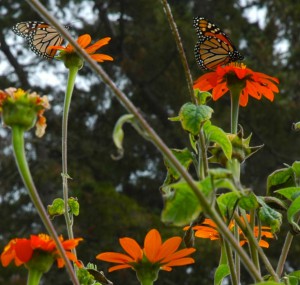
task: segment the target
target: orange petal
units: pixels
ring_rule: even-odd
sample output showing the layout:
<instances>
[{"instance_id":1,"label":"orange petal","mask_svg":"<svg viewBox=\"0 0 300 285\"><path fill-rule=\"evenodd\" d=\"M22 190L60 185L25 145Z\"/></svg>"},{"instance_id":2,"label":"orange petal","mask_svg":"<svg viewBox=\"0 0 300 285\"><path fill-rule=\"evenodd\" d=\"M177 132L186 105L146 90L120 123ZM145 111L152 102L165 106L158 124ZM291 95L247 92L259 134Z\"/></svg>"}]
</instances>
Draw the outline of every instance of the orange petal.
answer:
<instances>
[{"instance_id":1,"label":"orange petal","mask_svg":"<svg viewBox=\"0 0 300 285\"><path fill-rule=\"evenodd\" d=\"M132 268L132 266L127 264L122 264L124 265L119 265L111 267L108 269L108 272L114 272L112 271L128 268Z\"/></svg>"},{"instance_id":2,"label":"orange petal","mask_svg":"<svg viewBox=\"0 0 300 285\"><path fill-rule=\"evenodd\" d=\"M137 242L133 239L129 238L124 237L126 238L120 238L119 241L122 247L135 261L143 259L142 258L143 253L141 248Z\"/></svg>"},{"instance_id":3,"label":"orange petal","mask_svg":"<svg viewBox=\"0 0 300 285\"><path fill-rule=\"evenodd\" d=\"M67 240L62 243L64 249L66 250L70 250L75 248L79 243L79 242L83 240L82 238L74 238L76 239L71 239Z\"/></svg>"},{"instance_id":4,"label":"orange petal","mask_svg":"<svg viewBox=\"0 0 300 285\"><path fill-rule=\"evenodd\" d=\"M157 261L156 258L157 255L160 249L162 242L160 234L156 229L151 229L147 234L144 241L144 250L145 254L149 261L153 263Z\"/></svg>"},{"instance_id":5,"label":"orange petal","mask_svg":"<svg viewBox=\"0 0 300 285\"><path fill-rule=\"evenodd\" d=\"M99 49L103 46L108 44L111 39L110 37L106 37L106 38L101 39L89 47L85 49L87 53L91 54L98 50Z\"/></svg>"},{"instance_id":6,"label":"orange petal","mask_svg":"<svg viewBox=\"0 0 300 285\"><path fill-rule=\"evenodd\" d=\"M159 261L164 258L175 252L179 247L182 241L182 238L178 237L174 237L170 238L163 243L158 254L156 258L157 260L158 261Z\"/></svg>"},{"instance_id":7,"label":"orange petal","mask_svg":"<svg viewBox=\"0 0 300 285\"><path fill-rule=\"evenodd\" d=\"M221 97L228 91L228 87L227 87L225 82L221 83L220 83L215 87L214 88L212 93L212 97L214 101L218 100Z\"/></svg>"},{"instance_id":8,"label":"orange petal","mask_svg":"<svg viewBox=\"0 0 300 285\"><path fill-rule=\"evenodd\" d=\"M246 89L244 89L240 96L239 102L240 106L244 107L247 106L248 102L248 93Z\"/></svg>"},{"instance_id":9,"label":"orange petal","mask_svg":"<svg viewBox=\"0 0 300 285\"><path fill-rule=\"evenodd\" d=\"M161 263L167 263L173 260L180 259L187 256L196 251L196 249L194 248L187 248L180 250L170 255L161 261Z\"/></svg>"},{"instance_id":10,"label":"orange petal","mask_svg":"<svg viewBox=\"0 0 300 285\"><path fill-rule=\"evenodd\" d=\"M269 243L267 241L261 240L260 239L259 244L260 246L265 248L269 248Z\"/></svg>"},{"instance_id":11,"label":"orange petal","mask_svg":"<svg viewBox=\"0 0 300 285\"><path fill-rule=\"evenodd\" d=\"M85 35L81 35L77 40L78 44L83 48L85 49L90 43L91 41L91 36L88 34L83 34Z\"/></svg>"},{"instance_id":12,"label":"orange petal","mask_svg":"<svg viewBox=\"0 0 300 285\"><path fill-rule=\"evenodd\" d=\"M111 61L113 61L113 58L111 56L104 54L93 54L92 53L91 58L98 62Z\"/></svg>"},{"instance_id":13,"label":"orange petal","mask_svg":"<svg viewBox=\"0 0 300 285\"><path fill-rule=\"evenodd\" d=\"M195 260L192 258L182 258L180 259L179 259L171 261L164 266L166 266L170 267L175 266L181 266L195 263Z\"/></svg>"},{"instance_id":14,"label":"orange petal","mask_svg":"<svg viewBox=\"0 0 300 285\"><path fill-rule=\"evenodd\" d=\"M33 253L33 249L32 249L30 240L23 238L25 239L18 239L17 243L15 245L15 250L17 258L21 261L25 263L29 261L31 258Z\"/></svg>"},{"instance_id":15,"label":"orange petal","mask_svg":"<svg viewBox=\"0 0 300 285\"><path fill-rule=\"evenodd\" d=\"M104 252L106 253L101 253L96 256L97 259L109 262L116 263L126 263L135 261L131 258L131 257L121 253L109 252Z\"/></svg>"}]
</instances>

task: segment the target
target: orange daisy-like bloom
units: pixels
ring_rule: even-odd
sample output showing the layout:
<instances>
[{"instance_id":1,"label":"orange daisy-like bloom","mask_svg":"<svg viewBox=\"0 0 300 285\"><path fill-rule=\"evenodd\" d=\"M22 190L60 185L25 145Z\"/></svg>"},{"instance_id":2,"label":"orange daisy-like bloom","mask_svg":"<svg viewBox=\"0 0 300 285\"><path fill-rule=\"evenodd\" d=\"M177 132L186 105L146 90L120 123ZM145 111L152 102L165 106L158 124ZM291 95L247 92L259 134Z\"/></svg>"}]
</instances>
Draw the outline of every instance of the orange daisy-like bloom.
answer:
<instances>
[{"instance_id":1,"label":"orange daisy-like bloom","mask_svg":"<svg viewBox=\"0 0 300 285\"><path fill-rule=\"evenodd\" d=\"M26 127L26 124L29 124L28 127L31 127L28 122L28 115L27 108L24 112L24 114L22 114L25 104L30 109L34 110L34 120L36 120L36 136L41 137L44 135L47 124L44 115L45 110L50 108L50 105L47 96L40 96L35 92L30 92L19 89L11 87L4 90L0 90L0 113L10 110L10 115L8 119L9 123L18 124L22 126ZM8 123L6 120L7 116L4 116L4 124Z\"/></svg>"},{"instance_id":2,"label":"orange daisy-like bloom","mask_svg":"<svg viewBox=\"0 0 300 285\"><path fill-rule=\"evenodd\" d=\"M193 258L188 257L191 253L195 252L195 248L189 248L178 250L183 238L178 237L174 237L167 239L163 244L160 234L156 229L152 229L147 234L144 241L144 248L142 249L137 242L133 239L125 237L126 238L120 238L119 241L122 247L127 254L112 252L99 253L96 257L97 259L105 261L120 264L109 268L109 272L126 268L131 268L135 270L144 266L146 268L149 264L156 265L160 269L167 271L171 271L173 266L181 266L191 264L195 262Z\"/></svg>"},{"instance_id":3,"label":"orange daisy-like bloom","mask_svg":"<svg viewBox=\"0 0 300 285\"><path fill-rule=\"evenodd\" d=\"M211 240L218 240L220 239L220 235L217 229L217 225L210 219L205 219L203 223L200 225L194 226L192 227L195 232L195 236L201 238L207 238ZM254 235L256 238L260 237L260 240L258 242L261 247L268 248L270 244L266 241L262 239L263 237L268 238L274 238L273 234L270 232L271 228L266 226L262 226L262 227L255 226L254 229ZM240 239L240 245L242 246L248 242L247 238L246 238L241 229L239 229ZM235 224L232 220L229 225L228 227L231 231L232 230ZM247 219L249 220L251 216L247 215ZM185 227L184 230L186 230L190 227Z\"/></svg>"},{"instance_id":4,"label":"orange daisy-like bloom","mask_svg":"<svg viewBox=\"0 0 300 285\"><path fill-rule=\"evenodd\" d=\"M111 38L110 37L106 37L97 41L97 42L89 46L88 46L91 42L91 37L89 34L85 34L78 37L77 42L95 61L100 62L109 61L113 61L113 59L111 56L104 54L95 54L95 52L103 46L108 44ZM49 46L48 49L57 50L59 50L66 54L72 54L76 53L72 45L69 43L66 47L60 46Z\"/></svg>"},{"instance_id":5,"label":"orange daisy-like bloom","mask_svg":"<svg viewBox=\"0 0 300 285\"><path fill-rule=\"evenodd\" d=\"M264 95L268 100L273 101L274 97L274 92L277 93L280 91L276 85L280 81L276 78L259 72L255 72L247 67L243 64L236 63L232 63L225 66L218 66L215 71L207 73L203 75L195 81L194 85L194 89L199 89L202 91L208 91L212 89L212 96L213 100L217 100L225 94L229 90L227 78L231 75L235 75L237 80L243 82L244 86L241 91L239 104L244 107L248 104L248 97L251 96L259 101Z\"/></svg>"},{"instance_id":6,"label":"orange daisy-like bloom","mask_svg":"<svg viewBox=\"0 0 300 285\"><path fill-rule=\"evenodd\" d=\"M53 260L57 260L58 269L64 267L64 261L60 255L56 247L54 240L49 236L45 234L40 234L38 235L31 235L29 239L23 238L16 238L11 240L6 246L3 251L1 255L1 262L4 267L8 266L14 259L15 266L19 266L25 264L31 260L35 251L40 251L48 253L53 257ZM65 251L68 258L75 263L78 267L82 267L82 264L78 261L76 256L70 251L75 248L82 239L82 238L71 239L65 241L61 235L59 238Z\"/></svg>"}]
</instances>

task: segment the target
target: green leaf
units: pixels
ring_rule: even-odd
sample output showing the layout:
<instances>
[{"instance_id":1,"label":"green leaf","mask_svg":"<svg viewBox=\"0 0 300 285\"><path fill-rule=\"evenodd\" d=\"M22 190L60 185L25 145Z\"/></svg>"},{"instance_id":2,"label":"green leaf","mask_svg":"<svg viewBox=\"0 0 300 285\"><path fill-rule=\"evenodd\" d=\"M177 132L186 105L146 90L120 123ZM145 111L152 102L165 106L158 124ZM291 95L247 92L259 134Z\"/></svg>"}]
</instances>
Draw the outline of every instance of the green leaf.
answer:
<instances>
[{"instance_id":1,"label":"green leaf","mask_svg":"<svg viewBox=\"0 0 300 285\"><path fill-rule=\"evenodd\" d=\"M273 233L278 231L279 230L282 223L282 214L268 206L260 197L257 197L258 201L261 206L259 210L259 217L262 222L270 226Z\"/></svg>"},{"instance_id":2,"label":"green leaf","mask_svg":"<svg viewBox=\"0 0 300 285\"><path fill-rule=\"evenodd\" d=\"M171 149L172 152L177 159L185 169L188 169L190 165L193 161L193 157L190 151L186 148L181 150L179 149ZM167 178L165 181L164 185L169 185L167 184L173 183L178 180L179 180L180 176L180 175L174 167L165 159L164 161L167 169L168 171ZM167 183L165 182L170 181Z\"/></svg>"},{"instance_id":3,"label":"green leaf","mask_svg":"<svg viewBox=\"0 0 300 285\"><path fill-rule=\"evenodd\" d=\"M58 216L64 214L65 210L64 204L64 200L60 198L57 198L53 200L52 205L48 205L47 208L48 213L50 217L51 218L55 218L53 217Z\"/></svg>"},{"instance_id":4,"label":"green leaf","mask_svg":"<svg viewBox=\"0 0 300 285\"><path fill-rule=\"evenodd\" d=\"M291 167L293 170L297 178L300 178L300 161L295 161L292 165Z\"/></svg>"},{"instance_id":5,"label":"green leaf","mask_svg":"<svg viewBox=\"0 0 300 285\"><path fill-rule=\"evenodd\" d=\"M192 103L185 103L181 108L179 114L180 119L182 126L183 129L189 132L194 135L198 135L200 131L201 125L206 121L210 119L213 112L213 109L208 106L204 105L196 105Z\"/></svg>"},{"instance_id":6,"label":"green leaf","mask_svg":"<svg viewBox=\"0 0 300 285\"><path fill-rule=\"evenodd\" d=\"M279 283L278 283L274 281L268 281L264 282L261 282L253 284L254 285L279 285L277 284L285 285L285 284L281 282Z\"/></svg>"},{"instance_id":7,"label":"green leaf","mask_svg":"<svg viewBox=\"0 0 300 285\"><path fill-rule=\"evenodd\" d=\"M213 169L209 169L208 171L211 176L216 179L217 177L217 179L224 178L231 178L232 176L232 171L228 169L224 168L211 168Z\"/></svg>"},{"instance_id":8,"label":"green leaf","mask_svg":"<svg viewBox=\"0 0 300 285\"><path fill-rule=\"evenodd\" d=\"M289 188L279 189L281 190L276 190L275 193L277 193L283 196L289 200L291 200L291 201L297 198L300 194L300 187L287 187Z\"/></svg>"},{"instance_id":9,"label":"green leaf","mask_svg":"<svg viewBox=\"0 0 300 285\"><path fill-rule=\"evenodd\" d=\"M186 182L179 182L166 187L162 187L163 196L165 203L164 208L162 212L161 218L162 222L173 225L178 226L183 226L188 224L197 218L202 211L202 209L198 199L192 190ZM199 190L203 192L206 197L209 197L212 190L211 182L209 176L207 178L197 183Z\"/></svg>"},{"instance_id":10,"label":"green leaf","mask_svg":"<svg viewBox=\"0 0 300 285\"><path fill-rule=\"evenodd\" d=\"M79 209L80 207L78 202L76 198L72 197L71 196L68 200L68 204L70 213L74 215L74 216L78 216L79 214Z\"/></svg>"},{"instance_id":11,"label":"green leaf","mask_svg":"<svg viewBox=\"0 0 300 285\"><path fill-rule=\"evenodd\" d=\"M256 196L253 192L248 192L250 193L246 196L242 196L239 201L238 204L240 207L247 211L258 208L259 204Z\"/></svg>"},{"instance_id":12,"label":"green leaf","mask_svg":"<svg viewBox=\"0 0 300 285\"><path fill-rule=\"evenodd\" d=\"M230 274L230 270L228 265L226 264L223 264L219 265L215 272L214 279L214 285L219 285L221 284L223 279Z\"/></svg>"},{"instance_id":13,"label":"green leaf","mask_svg":"<svg viewBox=\"0 0 300 285\"><path fill-rule=\"evenodd\" d=\"M212 94L209 92L205 91L201 91L198 89L194 89L194 95L197 101L198 105L202 105L206 104L207 100L207 99L212 97Z\"/></svg>"},{"instance_id":14,"label":"green leaf","mask_svg":"<svg viewBox=\"0 0 300 285\"><path fill-rule=\"evenodd\" d=\"M300 231L300 227L296 221L295 220L295 216L300 210L300 196L298 196L291 204L287 211L287 217L289 222L292 226L295 232L299 233Z\"/></svg>"},{"instance_id":15,"label":"green leaf","mask_svg":"<svg viewBox=\"0 0 300 285\"><path fill-rule=\"evenodd\" d=\"M134 115L130 114L126 114L126 115L121 116L116 123L114 127L113 133L112 138L113 136L113 141L115 145L119 150L123 151L123 142L124 136L123 125L128 122L132 122L134 118Z\"/></svg>"},{"instance_id":16,"label":"green leaf","mask_svg":"<svg viewBox=\"0 0 300 285\"><path fill-rule=\"evenodd\" d=\"M226 133L220 128L213 125L212 125L210 121L208 121L204 124L203 129L208 141L216 143L221 147L227 159L230 160L232 155L232 145Z\"/></svg>"},{"instance_id":17,"label":"green leaf","mask_svg":"<svg viewBox=\"0 0 300 285\"><path fill-rule=\"evenodd\" d=\"M223 216L227 217L231 217L236 206L237 206L238 200L240 197L237 192L230 192L228 193L222 194L217 198L217 202L222 215Z\"/></svg>"},{"instance_id":18,"label":"green leaf","mask_svg":"<svg viewBox=\"0 0 300 285\"><path fill-rule=\"evenodd\" d=\"M290 187L295 187L297 186L295 180L295 174L292 168L284 168L274 171L273 173L268 176L267 183L267 194L268 196L272 196L273 192L279 189Z\"/></svg>"}]
</instances>

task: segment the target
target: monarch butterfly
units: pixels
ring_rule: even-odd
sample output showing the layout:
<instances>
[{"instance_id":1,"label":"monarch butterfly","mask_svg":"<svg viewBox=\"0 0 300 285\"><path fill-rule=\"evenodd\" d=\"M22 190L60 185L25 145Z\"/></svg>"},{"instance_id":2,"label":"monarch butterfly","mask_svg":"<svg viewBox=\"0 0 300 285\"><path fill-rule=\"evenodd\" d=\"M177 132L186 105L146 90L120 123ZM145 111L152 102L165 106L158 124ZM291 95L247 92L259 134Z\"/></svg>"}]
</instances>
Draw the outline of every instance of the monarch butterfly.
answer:
<instances>
[{"instance_id":1,"label":"monarch butterfly","mask_svg":"<svg viewBox=\"0 0 300 285\"><path fill-rule=\"evenodd\" d=\"M212 70L217 68L217 66L222 65L239 60L241 60L244 58L241 54L235 47L227 35L217 26L206 19L202 17L195 17L194 20L193 25L196 30L198 37L198 41L195 47L194 51L196 60L202 69L207 70Z\"/></svg>"},{"instance_id":2,"label":"monarch butterfly","mask_svg":"<svg viewBox=\"0 0 300 285\"><path fill-rule=\"evenodd\" d=\"M25 22L21 22L12 27L13 32L18 35L26 39L28 43L30 48L33 52L39 56L46 57L44 58L50 59L54 57L56 53L56 50L47 50L49 46L57 46L62 44L63 40L62 36L58 32L55 28L43 22L35 21L29 21ZM69 26L65 26L65 28L69 29Z\"/></svg>"}]
</instances>

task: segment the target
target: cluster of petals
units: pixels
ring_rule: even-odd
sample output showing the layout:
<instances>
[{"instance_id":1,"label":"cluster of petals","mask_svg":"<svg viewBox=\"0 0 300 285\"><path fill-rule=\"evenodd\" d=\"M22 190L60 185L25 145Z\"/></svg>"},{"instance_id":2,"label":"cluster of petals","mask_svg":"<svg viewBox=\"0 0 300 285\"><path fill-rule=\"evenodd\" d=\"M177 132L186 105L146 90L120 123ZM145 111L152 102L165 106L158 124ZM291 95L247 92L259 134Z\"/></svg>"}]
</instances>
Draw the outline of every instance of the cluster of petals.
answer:
<instances>
[{"instance_id":1,"label":"cluster of petals","mask_svg":"<svg viewBox=\"0 0 300 285\"><path fill-rule=\"evenodd\" d=\"M6 246L3 251L1 255L1 262L4 267L8 266L14 260L15 265L19 266L28 262L32 259L34 251L41 251L46 252L53 256L53 259L56 259L58 268L64 267L64 261L60 255L56 247L54 240L49 236L45 234L40 234L38 235L31 235L29 239L23 238L16 238L11 240ZM82 267L82 264L78 261L76 256L70 251L75 248L82 239L83 238L78 238L66 240L65 241L61 235L59 238L65 251L67 256L71 261L75 262L78 267Z\"/></svg>"},{"instance_id":2,"label":"cluster of petals","mask_svg":"<svg viewBox=\"0 0 300 285\"><path fill-rule=\"evenodd\" d=\"M276 78L259 72L255 72L243 64L233 63L225 66L218 66L215 71L207 73L203 75L196 80L194 84L194 89L199 89L202 91L208 91L212 89L212 99L217 100L221 97L228 92L229 88L227 82L227 76L234 74L238 80L244 82L244 86L241 91L240 96L240 105L244 107L248 104L248 100L249 96L250 96L258 100L260 100L263 96L272 102L274 98L274 94L279 92L277 85L280 81Z\"/></svg>"},{"instance_id":3,"label":"cluster of petals","mask_svg":"<svg viewBox=\"0 0 300 285\"><path fill-rule=\"evenodd\" d=\"M108 44L111 38L110 37L106 37L97 41L97 42L89 46L91 42L91 37L89 34L80 35L76 42L91 56L91 58L98 62L111 61L114 59L110 56L105 54L96 54L95 52L103 46ZM60 46L52 46L48 47L48 49L57 50L59 50L67 54L71 54L75 53L74 47L69 43L66 47Z\"/></svg>"},{"instance_id":4,"label":"cluster of petals","mask_svg":"<svg viewBox=\"0 0 300 285\"><path fill-rule=\"evenodd\" d=\"M118 265L109 268L109 272L121 269L128 268L135 269L135 265L140 264L145 260L153 264L158 264L161 270L171 271L173 266L181 266L191 264L195 262L194 259L188 256L196 250L193 248L187 248L179 250L178 249L183 239L179 237L173 237L168 239L164 242L162 242L161 235L156 229L152 229L147 234L144 241L144 246L143 250L134 239L126 237L119 239L120 244L127 254L112 252L99 253L96 257L97 259L118 264Z\"/></svg>"},{"instance_id":5,"label":"cluster of petals","mask_svg":"<svg viewBox=\"0 0 300 285\"><path fill-rule=\"evenodd\" d=\"M192 228L195 232L195 236L201 238L203 238L213 240L218 240L220 239L220 235L217 229L217 225L210 219L206 218L202 224L200 225L193 226ZM269 247L269 243L261 238L274 238L274 236L271 232L271 228L266 226L260 226L262 227L255 226L253 230L254 235L256 238L260 237L259 241L258 242L261 247L267 248ZM246 238L241 229L239 229L240 239L240 245L242 246L248 242L247 238ZM235 224L232 220L229 225L228 228L232 231ZM186 230L190 227L185 227L184 230ZM249 215L247 215L247 219L249 220Z\"/></svg>"}]
</instances>

